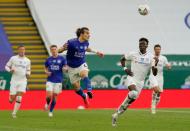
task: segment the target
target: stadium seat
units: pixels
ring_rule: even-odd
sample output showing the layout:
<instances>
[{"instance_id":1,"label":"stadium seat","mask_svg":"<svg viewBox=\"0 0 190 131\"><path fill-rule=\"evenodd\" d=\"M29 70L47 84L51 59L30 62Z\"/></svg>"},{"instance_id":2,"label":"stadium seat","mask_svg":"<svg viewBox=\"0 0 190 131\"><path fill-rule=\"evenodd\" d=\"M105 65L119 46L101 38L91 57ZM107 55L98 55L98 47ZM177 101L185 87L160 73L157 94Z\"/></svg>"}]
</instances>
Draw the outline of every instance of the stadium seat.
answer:
<instances>
[{"instance_id":1,"label":"stadium seat","mask_svg":"<svg viewBox=\"0 0 190 131\"><path fill-rule=\"evenodd\" d=\"M48 55L46 49L40 36L37 29L32 17L31 16L25 0L1 0L0 3L0 20L4 26L5 31L8 36L9 41L12 45L12 50L13 48L14 53L16 53L18 44L23 44L24 46L25 44L27 57L31 58L32 66L32 74L29 80L29 85L27 86L31 89L45 88L45 79L46 77L44 73L43 62L44 64L44 59L48 57Z\"/></svg>"}]
</instances>

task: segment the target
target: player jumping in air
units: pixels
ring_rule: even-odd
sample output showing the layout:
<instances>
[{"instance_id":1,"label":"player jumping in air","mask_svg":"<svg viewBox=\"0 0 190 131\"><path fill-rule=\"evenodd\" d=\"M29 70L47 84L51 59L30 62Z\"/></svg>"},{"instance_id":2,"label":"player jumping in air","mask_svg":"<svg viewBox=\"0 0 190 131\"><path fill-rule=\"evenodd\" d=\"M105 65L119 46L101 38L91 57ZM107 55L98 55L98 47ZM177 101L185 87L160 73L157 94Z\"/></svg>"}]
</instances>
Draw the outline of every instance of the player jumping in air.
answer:
<instances>
[{"instance_id":1,"label":"player jumping in air","mask_svg":"<svg viewBox=\"0 0 190 131\"><path fill-rule=\"evenodd\" d=\"M13 74L12 75L10 85L10 91L9 102L12 103L15 101L14 108L12 113L12 117L15 118L16 118L16 114L20 107L22 99L23 94L26 92L27 80L31 73L31 63L29 59L25 56L25 47L22 45L21 44L18 48L18 55L12 56L9 60L5 67L6 71L7 71Z\"/></svg>"},{"instance_id":2,"label":"player jumping in air","mask_svg":"<svg viewBox=\"0 0 190 131\"><path fill-rule=\"evenodd\" d=\"M84 101L86 107L88 107L89 106L88 97L91 98L93 97L92 90L91 82L88 76L89 71L88 66L85 60L86 54L86 52L91 52L96 54L100 57L103 57L104 55L103 53L94 50L89 47L89 43L90 33L88 28L86 27L78 28L76 32L77 38L71 39L66 42L67 43L62 46L59 51L60 53L67 50L66 56L68 67L68 72L70 80L76 91L76 93L82 97ZM84 84L87 89L87 94L84 93L80 85L80 82L81 78L84 83Z\"/></svg>"},{"instance_id":3,"label":"player jumping in air","mask_svg":"<svg viewBox=\"0 0 190 131\"><path fill-rule=\"evenodd\" d=\"M119 116L124 113L127 109L138 97L143 87L145 78L152 68L153 75L157 75L157 64L158 60L157 59L153 59L153 55L147 52L148 42L149 42L148 39L144 38L140 38L139 41L139 51L137 52L132 52L128 54L123 56L121 59L121 64L124 70L128 75L126 83L129 90L128 96L126 98L123 102L119 107L116 112L112 115L112 126L116 126L116 122ZM130 60L131 62L131 69L128 69L125 65L126 60Z\"/></svg>"},{"instance_id":4,"label":"player jumping in air","mask_svg":"<svg viewBox=\"0 0 190 131\"><path fill-rule=\"evenodd\" d=\"M63 75L63 70L64 72L67 68L66 65L66 61L64 57L58 55L58 49L56 45L52 45L51 44L50 49L52 56L46 59L45 64L45 73L46 73L48 77L47 76L46 89L46 99L45 110L49 110L48 109L50 105L49 113L49 117L53 117L53 110L56 104L57 97L60 92L61 94L62 89ZM51 101L51 105L50 103Z\"/></svg>"},{"instance_id":5,"label":"player jumping in air","mask_svg":"<svg viewBox=\"0 0 190 131\"><path fill-rule=\"evenodd\" d=\"M150 86L151 86L153 90L152 99L151 109L151 113L154 114L156 113L156 107L160 100L160 95L163 91L164 78L163 77L163 70L165 66L167 69L171 69L171 64L170 64L165 56L161 55L161 46L158 44L154 46L154 50L155 56L153 57L157 57L159 61L157 66L158 72L156 76L155 76L151 73L149 80L150 80ZM158 85L159 86L154 86L154 85Z\"/></svg>"}]
</instances>

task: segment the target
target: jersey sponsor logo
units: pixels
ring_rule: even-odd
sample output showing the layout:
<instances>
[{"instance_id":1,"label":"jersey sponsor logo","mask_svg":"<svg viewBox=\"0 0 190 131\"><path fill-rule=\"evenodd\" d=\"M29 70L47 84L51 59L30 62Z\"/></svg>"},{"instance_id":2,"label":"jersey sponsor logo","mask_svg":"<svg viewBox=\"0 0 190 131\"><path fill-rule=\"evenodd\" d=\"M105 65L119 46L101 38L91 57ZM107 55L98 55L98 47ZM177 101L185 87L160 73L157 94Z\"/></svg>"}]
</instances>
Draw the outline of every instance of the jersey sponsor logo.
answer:
<instances>
[{"instance_id":1,"label":"jersey sponsor logo","mask_svg":"<svg viewBox=\"0 0 190 131\"><path fill-rule=\"evenodd\" d=\"M85 56L85 52L75 52L74 56L76 57L83 58Z\"/></svg>"},{"instance_id":2,"label":"jersey sponsor logo","mask_svg":"<svg viewBox=\"0 0 190 131\"><path fill-rule=\"evenodd\" d=\"M21 61L13 66L18 67L25 69L26 68L26 64L23 64Z\"/></svg>"},{"instance_id":3,"label":"jersey sponsor logo","mask_svg":"<svg viewBox=\"0 0 190 131\"><path fill-rule=\"evenodd\" d=\"M60 65L50 65L50 69L55 71L60 69L59 66Z\"/></svg>"},{"instance_id":4,"label":"jersey sponsor logo","mask_svg":"<svg viewBox=\"0 0 190 131\"><path fill-rule=\"evenodd\" d=\"M144 62L144 58L140 58L140 61L143 62Z\"/></svg>"}]
</instances>

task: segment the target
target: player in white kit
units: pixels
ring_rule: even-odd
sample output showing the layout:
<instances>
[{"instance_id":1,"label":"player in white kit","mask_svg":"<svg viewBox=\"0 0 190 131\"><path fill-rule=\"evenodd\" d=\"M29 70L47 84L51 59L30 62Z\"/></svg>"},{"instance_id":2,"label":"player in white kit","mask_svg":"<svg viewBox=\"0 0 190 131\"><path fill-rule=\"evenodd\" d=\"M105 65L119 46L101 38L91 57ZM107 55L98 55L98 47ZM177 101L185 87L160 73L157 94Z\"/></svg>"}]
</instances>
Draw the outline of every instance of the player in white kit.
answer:
<instances>
[{"instance_id":1,"label":"player in white kit","mask_svg":"<svg viewBox=\"0 0 190 131\"><path fill-rule=\"evenodd\" d=\"M16 100L12 114L12 117L15 118L16 118L16 114L20 107L22 99L23 94L26 92L27 80L31 73L31 63L29 59L25 56L25 47L22 45L21 44L18 48L18 55L12 56L7 63L5 67L6 71L7 71L13 74L12 75L10 85L10 91L9 102L12 103Z\"/></svg>"},{"instance_id":2,"label":"player in white kit","mask_svg":"<svg viewBox=\"0 0 190 131\"><path fill-rule=\"evenodd\" d=\"M157 63L157 59L153 59L153 55L147 52L148 42L149 42L148 39L144 38L140 38L142 39L139 39L139 51L137 52L132 52L128 54L123 56L121 60L121 64L124 69L124 70L128 75L127 79L126 84L129 90L128 96L126 98L123 102L119 107L116 112L112 115L112 126L116 126L116 122L119 116L126 111L126 110L138 97L143 87L144 83L144 81L146 77L152 68L152 70L154 75L158 74L157 73L157 67L156 69ZM125 66L126 59L131 61L131 70L126 67Z\"/></svg>"},{"instance_id":3,"label":"player in white kit","mask_svg":"<svg viewBox=\"0 0 190 131\"><path fill-rule=\"evenodd\" d=\"M153 57L157 57L159 61L157 66L158 72L156 76L155 76L151 73L149 80L150 80L150 85L153 90L152 96L151 113L154 114L156 113L156 107L160 100L160 95L163 91L163 85L164 83L163 70L165 66L167 69L171 69L171 64L170 64L165 56L161 55L161 46L158 44L154 46L154 50L155 56Z\"/></svg>"}]
</instances>

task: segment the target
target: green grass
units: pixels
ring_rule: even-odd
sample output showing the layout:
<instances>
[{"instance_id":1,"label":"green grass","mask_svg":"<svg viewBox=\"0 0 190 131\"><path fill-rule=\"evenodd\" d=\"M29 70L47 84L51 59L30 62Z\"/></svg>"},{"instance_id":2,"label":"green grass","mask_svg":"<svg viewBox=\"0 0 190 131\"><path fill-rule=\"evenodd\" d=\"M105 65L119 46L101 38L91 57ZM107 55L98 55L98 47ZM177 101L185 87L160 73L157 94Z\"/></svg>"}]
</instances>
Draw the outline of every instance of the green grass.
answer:
<instances>
[{"instance_id":1,"label":"green grass","mask_svg":"<svg viewBox=\"0 0 190 131\"><path fill-rule=\"evenodd\" d=\"M130 109L120 118L117 127L111 127L111 114L115 111L111 110L58 110L54 112L54 117L48 119L47 112L39 111L19 111L16 119L12 119L10 115L11 111L0 111L0 131L190 131L190 109L159 109L156 115L151 115L149 110L144 110Z\"/></svg>"}]
</instances>

